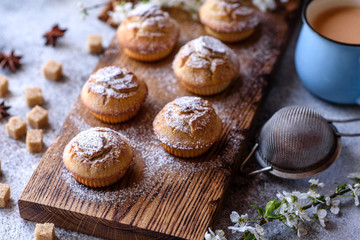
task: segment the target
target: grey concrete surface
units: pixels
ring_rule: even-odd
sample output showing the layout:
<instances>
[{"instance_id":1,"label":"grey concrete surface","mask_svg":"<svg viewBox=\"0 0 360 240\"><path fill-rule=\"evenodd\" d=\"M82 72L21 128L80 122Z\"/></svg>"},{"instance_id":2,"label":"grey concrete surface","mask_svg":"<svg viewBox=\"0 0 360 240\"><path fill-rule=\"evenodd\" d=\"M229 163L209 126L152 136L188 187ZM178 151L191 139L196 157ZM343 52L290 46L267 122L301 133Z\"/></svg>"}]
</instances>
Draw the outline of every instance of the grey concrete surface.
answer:
<instances>
[{"instance_id":1,"label":"grey concrete surface","mask_svg":"<svg viewBox=\"0 0 360 240\"><path fill-rule=\"evenodd\" d=\"M50 125L44 131L44 142L47 148L56 137L61 127L65 117L72 104L79 94L82 86L101 56L89 55L86 50L86 35L93 33L102 34L105 47L108 45L115 32L112 28L96 19L98 10L93 11L86 21L81 21L76 1L66 0L38 0L34 1L16 0L0 0L0 50L7 52L14 48L17 54L23 55L22 61L23 67L14 74L0 68L0 74L8 75L10 82L10 93L5 99L8 104L12 106L10 111L11 115L18 115L25 118L26 113L31 109L26 106L24 98L24 88L38 86L43 89L45 104L45 108L49 110ZM0 239L32 239L35 223L20 219L17 201L22 191L43 154L31 154L27 152L24 139L18 141L8 138L5 132L6 120L0 120L0 158L2 165L2 174L0 178L0 182L10 184L12 193L9 205L6 209L0 209ZM346 106L330 104L315 97L305 89L297 77L293 62L296 34L295 34L287 50L279 71L273 81L260 118L257 124L257 130L275 112L281 107L289 105L300 105L309 106L317 110L325 117L342 119L356 116L360 116L360 110L358 106ZM248 206L252 204L261 205L274 198L277 191L285 190L290 191L295 190L306 191L308 186L308 179L300 180L285 180L266 174L250 178L245 178L237 176L230 190L218 219L215 223L215 229L226 229L231 223L229 217L230 213L234 210L244 214L254 215L255 211ZM359 208L354 206L353 200L342 199L341 211L338 216L328 215L329 222L324 230L318 223L305 225L310 233L303 239L360 239L360 213ZM333 181L343 182L347 181L346 176L351 172L360 171L360 138L343 138L343 148L340 158L327 170L317 176L327 185L323 191L329 194L334 188ZM64 70L64 79L58 82L52 82L43 78L41 72L42 65L51 58L62 62ZM55 23L59 23L61 27L68 28L65 37L60 39L56 48L45 46L42 36ZM267 238L272 239L284 239L297 238L295 233L279 223L266 224ZM63 229L57 228L55 233L59 239L98 239L86 235ZM360 125L356 123L338 126L341 131L360 132ZM227 231L228 239L237 239L239 235L233 235ZM83 1L88 5L100 2L96 0ZM249 166L254 168L258 166L254 160ZM256 141L254 133L252 142Z\"/></svg>"}]
</instances>

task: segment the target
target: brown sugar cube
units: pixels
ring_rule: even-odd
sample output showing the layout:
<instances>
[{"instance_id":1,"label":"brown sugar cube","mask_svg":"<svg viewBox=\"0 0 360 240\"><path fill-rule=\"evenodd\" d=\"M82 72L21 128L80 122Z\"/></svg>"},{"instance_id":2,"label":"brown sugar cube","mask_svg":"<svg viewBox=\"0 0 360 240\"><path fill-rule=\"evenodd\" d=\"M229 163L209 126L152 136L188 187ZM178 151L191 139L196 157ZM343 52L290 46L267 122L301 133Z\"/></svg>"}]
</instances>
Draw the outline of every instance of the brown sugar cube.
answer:
<instances>
[{"instance_id":1,"label":"brown sugar cube","mask_svg":"<svg viewBox=\"0 0 360 240\"><path fill-rule=\"evenodd\" d=\"M51 80L56 81L60 79L62 75L62 64L59 62L53 60L49 60L44 66L43 69L43 73L44 77Z\"/></svg>"},{"instance_id":2,"label":"brown sugar cube","mask_svg":"<svg viewBox=\"0 0 360 240\"><path fill-rule=\"evenodd\" d=\"M26 88L25 90L25 94L26 102L29 107L32 107L36 105L42 105L43 101L42 95L42 91L41 88L40 88L34 87L36 88Z\"/></svg>"},{"instance_id":3,"label":"brown sugar cube","mask_svg":"<svg viewBox=\"0 0 360 240\"><path fill-rule=\"evenodd\" d=\"M100 35L88 35L87 40L87 42L88 52L92 54L98 54L102 52L103 51L102 40L102 36Z\"/></svg>"},{"instance_id":4,"label":"brown sugar cube","mask_svg":"<svg viewBox=\"0 0 360 240\"><path fill-rule=\"evenodd\" d=\"M30 153L37 153L42 152L43 146L43 130L39 129L36 129L32 130L28 130L27 133L26 138L26 142L27 148Z\"/></svg>"},{"instance_id":5,"label":"brown sugar cube","mask_svg":"<svg viewBox=\"0 0 360 240\"><path fill-rule=\"evenodd\" d=\"M8 135L13 138L15 139L19 139L25 134L27 130L27 126L25 121L19 117L11 117L6 125L6 130Z\"/></svg>"},{"instance_id":6,"label":"brown sugar cube","mask_svg":"<svg viewBox=\"0 0 360 240\"><path fill-rule=\"evenodd\" d=\"M38 129L45 127L48 123L48 111L43 108L39 106L36 106L26 115L27 121L31 127Z\"/></svg>"},{"instance_id":7,"label":"brown sugar cube","mask_svg":"<svg viewBox=\"0 0 360 240\"><path fill-rule=\"evenodd\" d=\"M0 183L0 208L5 208L10 198L10 185L6 184Z\"/></svg>"},{"instance_id":8,"label":"brown sugar cube","mask_svg":"<svg viewBox=\"0 0 360 240\"><path fill-rule=\"evenodd\" d=\"M54 240L55 238L55 228L53 223L45 223L43 224L36 224L35 233L34 231L35 240Z\"/></svg>"},{"instance_id":9,"label":"brown sugar cube","mask_svg":"<svg viewBox=\"0 0 360 240\"><path fill-rule=\"evenodd\" d=\"M8 92L8 78L6 76L0 75L0 97L5 97Z\"/></svg>"}]
</instances>

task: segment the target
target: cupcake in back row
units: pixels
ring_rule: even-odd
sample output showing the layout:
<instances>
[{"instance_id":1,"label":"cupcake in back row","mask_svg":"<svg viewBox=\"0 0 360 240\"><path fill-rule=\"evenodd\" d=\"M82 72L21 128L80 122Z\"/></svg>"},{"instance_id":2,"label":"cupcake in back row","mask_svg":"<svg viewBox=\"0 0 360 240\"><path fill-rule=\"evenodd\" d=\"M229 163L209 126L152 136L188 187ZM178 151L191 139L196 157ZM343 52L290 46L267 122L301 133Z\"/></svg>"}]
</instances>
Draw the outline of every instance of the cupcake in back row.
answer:
<instances>
[{"instance_id":1,"label":"cupcake in back row","mask_svg":"<svg viewBox=\"0 0 360 240\"><path fill-rule=\"evenodd\" d=\"M128 56L137 60L144 61L154 61L162 59L171 53L179 37L180 28L176 21L170 17L168 13L155 6L146 6L136 9L129 13L128 17L122 22L117 31L117 38L119 42Z\"/></svg>"},{"instance_id":2,"label":"cupcake in back row","mask_svg":"<svg viewBox=\"0 0 360 240\"><path fill-rule=\"evenodd\" d=\"M181 84L190 92L200 95L211 95L216 94L226 89L234 79L238 77L240 72L240 65L239 60L235 52L220 41L210 36L202 36L189 42L181 48L179 52L174 59L173 66L174 71Z\"/></svg>"},{"instance_id":3,"label":"cupcake in back row","mask_svg":"<svg viewBox=\"0 0 360 240\"><path fill-rule=\"evenodd\" d=\"M84 86L81 93L81 98L83 103L95 117L106 123L118 123L126 121L135 116L143 104L146 98L148 92L146 84L132 73L124 68L121 68L114 66L106 67L100 69L90 76L89 79Z\"/></svg>"},{"instance_id":4,"label":"cupcake in back row","mask_svg":"<svg viewBox=\"0 0 360 240\"><path fill-rule=\"evenodd\" d=\"M259 17L255 8L250 0L245 0L241 1L237 0L206 0L206 2L201 6L199 10L199 14L201 22L205 27L206 32L210 35L225 42L237 42L247 38L252 35L255 29L260 22Z\"/></svg>"}]
</instances>

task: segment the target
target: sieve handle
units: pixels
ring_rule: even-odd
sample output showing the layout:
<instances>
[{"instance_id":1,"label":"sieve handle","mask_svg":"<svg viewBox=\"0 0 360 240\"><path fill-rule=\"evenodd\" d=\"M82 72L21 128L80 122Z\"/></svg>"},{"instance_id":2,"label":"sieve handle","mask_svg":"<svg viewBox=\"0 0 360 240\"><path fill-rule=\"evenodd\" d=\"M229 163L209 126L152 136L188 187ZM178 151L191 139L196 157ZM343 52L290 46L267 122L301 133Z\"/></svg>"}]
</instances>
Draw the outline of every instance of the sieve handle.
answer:
<instances>
[{"instance_id":1,"label":"sieve handle","mask_svg":"<svg viewBox=\"0 0 360 240\"><path fill-rule=\"evenodd\" d=\"M267 172L272 170L272 168L273 167L269 166L256 170L252 171L248 173L247 173L244 171L244 167L250 158L251 158L258 148L258 143L256 143L253 148L249 154L242 163L240 167L240 173L245 176L251 176L256 175L263 172Z\"/></svg>"},{"instance_id":2,"label":"sieve handle","mask_svg":"<svg viewBox=\"0 0 360 240\"><path fill-rule=\"evenodd\" d=\"M334 127L332 126L334 125L331 125L336 135L337 136L342 137L340 136L347 137L355 137L360 136L360 133L342 133L338 132L338 130ZM353 119L339 120L327 120L328 122L332 124L333 123L346 123L351 122L360 121L360 118L351 118Z\"/></svg>"}]
</instances>

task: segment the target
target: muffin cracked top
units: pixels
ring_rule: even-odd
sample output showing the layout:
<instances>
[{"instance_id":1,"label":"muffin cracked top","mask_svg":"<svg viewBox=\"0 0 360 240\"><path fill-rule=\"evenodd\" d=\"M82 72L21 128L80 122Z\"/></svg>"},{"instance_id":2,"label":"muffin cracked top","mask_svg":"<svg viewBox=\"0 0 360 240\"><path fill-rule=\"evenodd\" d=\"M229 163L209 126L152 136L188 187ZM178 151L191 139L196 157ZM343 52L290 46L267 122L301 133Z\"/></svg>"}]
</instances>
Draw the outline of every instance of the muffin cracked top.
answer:
<instances>
[{"instance_id":1,"label":"muffin cracked top","mask_svg":"<svg viewBox=\"0 0 360 240\"><path fill-rule=\"evenodd\" d=\"M133 156L132 150L126 138L120 134L110 129L106 128L96 127L82 132L72 139L66 147L64 151L64 162L66 167L72 172L81 176L91 178L96 176L99 177L105 177L110 176L117 172L118 170L126 167L131 163Z\"/></svg>"},{"instance_id":2,"label":"muffin cracked top","mask_svg":"<svg viewBox=\"0 0 360 240\"><path fill-rule=\"evenodd\" d=\"M131 50L145 54L164 51L165 50L173 47L177 41L180 29L176 21L171 18L168 13L153 5L131 11L128 16L118 28L117 36L119 41L122 46Z\"/></svg>"},{"instance_id":3,"label":"muffin cracked top","mask_svg":"<svg viewBox=\"0 0 360 240\"><path fill-rule=\"evenodd\" d=\"M181 48L174 61L173 66L175 73L180 80L185 82L190 85L195 86L215 85L224 82L230 82L239 75L239 61L234 51L232 50L220 41L212 37L206 36L202 36L189 42Z\"/></svg>"},{"instance_id":4,"label":"muffin cracked top","mask_svg":"<svg viewBox=\"0 0 360 240\"><path fill-rule=\"evenodd\" d=\"M209 102L199 97L193 97L188 96L184 97L178 98L166 105L159 113L154 120L153 125L155 133L161 142L167 145L181 149L198 148L211 145L218 139L221 132L221 121L213 108L209 103Z\"/></svg>"},{"instance_id":5,"label":"muffin cracked top","mask_svg":"<svg viewBox=\"0 0 360 240\"><path fill-rule=\"evenodd\" d=\"M258 25L260 21L258 16L257 11L250 1L230 0L207 0L201 7L199 10L200 19L203 24L212 29L218 32L230 33L233 32L239 32L254 28Z\"/></svg>"},{"instance_id":6,"label":"muffin cracked top","mask_svg":"<svg viewBox=\"0 0 360 240\"><path fill-rule=\"evenodd\" d=\"M139 81L133 73L128 71L128 70L113 66L109 66L111 67L106 67L99 70L90 76L88 83L88 91L108 97L119 98L127 97L135 94L139 87Z\"/></svg>"}]
</instances>

